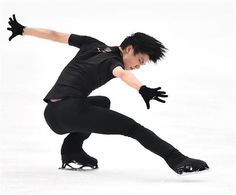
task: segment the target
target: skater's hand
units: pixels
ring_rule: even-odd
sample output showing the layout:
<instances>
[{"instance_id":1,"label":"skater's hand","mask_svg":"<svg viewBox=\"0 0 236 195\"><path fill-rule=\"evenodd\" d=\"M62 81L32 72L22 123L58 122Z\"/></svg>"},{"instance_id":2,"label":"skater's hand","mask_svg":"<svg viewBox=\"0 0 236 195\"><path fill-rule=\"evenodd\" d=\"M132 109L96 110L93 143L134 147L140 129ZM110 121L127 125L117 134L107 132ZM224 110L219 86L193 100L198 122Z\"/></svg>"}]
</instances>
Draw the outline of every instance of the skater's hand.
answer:
<instances>
[{"instance_id":1,"label":"skater's hand","mask_svg":"<svg viewBox=\"0 0 236 195\"><path fill-rule=\"evenodd\" d=\"M15 15L14 13L13 16L13 20L10 16L9 21L10 22L8 22L11 27L12 28L7 28L7 30L12 31L12 35L9 37L9 41L18 35L22 35L23 33L23 29L26 27L17 22Z\"/></svg>"},{"instance_id":2,"label":"skater's hand","mask_svg":"<svg viewBox=\"0 0 236 195\"><path fill-rule=\"evenodd\" d=\"M165 101L159 98L165 98L169 96L165 94L167 93L163 91L158 91L162 88L161 87L155 88L154 89L146 87L144 84L139 90L139 92L144 100L146 104L148 110L150 108L150 104L149 101L153 99L163 103L165 103Z\"/></svg>"}]
</instances>

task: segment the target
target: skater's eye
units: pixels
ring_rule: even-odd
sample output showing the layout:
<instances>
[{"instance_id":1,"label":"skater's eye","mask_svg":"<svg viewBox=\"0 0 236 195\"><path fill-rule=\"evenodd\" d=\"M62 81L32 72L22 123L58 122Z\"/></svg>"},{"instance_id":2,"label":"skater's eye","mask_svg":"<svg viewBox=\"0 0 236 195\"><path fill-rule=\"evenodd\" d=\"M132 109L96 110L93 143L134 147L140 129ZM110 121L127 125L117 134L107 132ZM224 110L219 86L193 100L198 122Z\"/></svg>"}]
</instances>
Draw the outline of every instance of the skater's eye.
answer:
<instances>
[{"instance_id":1,"label":"skater's eye","mask_svg":"<svg viewBox=\"0 0 236 195\"><path fill-rule=\"evenodd\" d=\"M144 65L145 63L143 59L139 59L140 64Z\"/></svg>"},{"instance_id":2,"label":"skater's eye","mask_svg":"<svg viewBox=\"0 0 236 195\"><path fill-rule=\"evenodd\" d=\"M142 64L145 62L141 59L139 59L139 63Z\"/></svg>"}]
</instances>

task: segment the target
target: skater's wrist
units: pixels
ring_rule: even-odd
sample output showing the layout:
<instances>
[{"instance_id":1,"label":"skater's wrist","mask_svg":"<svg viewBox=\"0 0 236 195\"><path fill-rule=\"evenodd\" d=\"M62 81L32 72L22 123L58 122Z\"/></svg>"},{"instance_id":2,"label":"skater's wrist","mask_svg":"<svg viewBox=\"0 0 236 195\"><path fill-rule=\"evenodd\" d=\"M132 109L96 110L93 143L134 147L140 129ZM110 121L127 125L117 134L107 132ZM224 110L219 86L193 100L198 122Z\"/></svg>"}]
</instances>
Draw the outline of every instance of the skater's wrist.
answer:
<instances>
[{"instance_id":1,"label":"skater's wrist","mask_svg":"<svg viewBox=\"0 0 236 195\"><path fill-rule=\"evenodd\" d=\"M146 85L141 85L138 91L141 95L143 93L143 89L144 91L146 87L147 89Z\"/></svg>"}]
</instances>

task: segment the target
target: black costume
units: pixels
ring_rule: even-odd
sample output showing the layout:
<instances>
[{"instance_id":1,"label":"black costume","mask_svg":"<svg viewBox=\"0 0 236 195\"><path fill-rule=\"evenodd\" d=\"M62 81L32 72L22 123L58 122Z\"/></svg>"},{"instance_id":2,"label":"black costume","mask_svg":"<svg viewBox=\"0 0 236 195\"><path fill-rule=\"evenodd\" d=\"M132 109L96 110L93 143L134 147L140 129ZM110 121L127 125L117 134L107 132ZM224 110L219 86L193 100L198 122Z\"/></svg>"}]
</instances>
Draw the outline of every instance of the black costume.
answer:
<instances>
[{"instance_id":1,"label":"black costume","mask_svg":"<svg viewBox=\"0 0 236 195\"><path fill-rule=\"evenodd\" d=\"M63 168L71 162L75 162L84 166L89 166L93 168L97 168L97 159L90 156L84 151L82 147L83 141L89 137L91 133L110 134L118 134L130 137L135 139L142 144L145 148L162 157L173 170L179 174L186 172L191 172L204 170L209 168L204 161L189 158L181 153L171 145L158 137L158 136L132 119L120 113L110 110L110 101L107 97L101 96L88 96L93 90L103 85L114 77L112 71L115 67L120 66L124 69L123 59L119 47L110 47L97 39L87 36L82 36L71 34L68 41L69 45L77 47L80 49L76 55L64 69L55 84L43 100L47 103L44 113L45 120L51 129L58 134L64 134L69 133L69 135L65 138L61 149ZM159 101L158 96L165 97L164 92L158 92L159 88L153 89L142 86L139 91L149 109L149 99L155 99ZM12 19L10 18L9 24L12 28L6 28L13 32L9 41L18 35L22 35L24 27L16 21L15 14ZM51 102L50 99L63 99L56 102Z\"/></svg>"},{"instance_id":2,"label":"black costume","mask_svg":"<svg viewBox=\"0 0 236 195\"><path fill-rule=\"evenodd\" d=\"M82 149L82 144L84 140L88 138L91 133L112 134L118 134L131 137L139 141L146 148L166 159L171 152L176 150L175 148L160 138L148 129L142 126L132 119L120 113L110 110L110 101L107 97L101 96L87 97L91 92L113 78L112 71L116 66L124 67L122 57L118 47L109 47L103 43L91 37L85 36L81 36L72 34L69 39L69 45L75 46L80 48L80 50L68 65L64 69L53 87L44 99L44 101L48 103L44 113L45 118L48 124L53 131L59 134L71 133L65 138L61 151L63 162L70 155L72 161L77 155ZM62 97L63 101L54 102L50 102L49 99L57 99Z\"/></svg>"},{"instance_id":3,"label":"black costume","mask_svg":"<svg viewBox=\"0 0 236 195\"><path fill-rule=\"evenodd\" d=\"M111 79L114 78L112 71L116 66L121 66L124 68L121 55L118 47L108 47L103 43L91 37L86 36L82 36L71 34L68 41L69 45L74 46L80 48L79 52L76 55L63 70L56 83L54 86L44 99L47 103L49 99L56 98L81 97L85 98L95 89L103 85Z\"/></svg>"}]
</instances>

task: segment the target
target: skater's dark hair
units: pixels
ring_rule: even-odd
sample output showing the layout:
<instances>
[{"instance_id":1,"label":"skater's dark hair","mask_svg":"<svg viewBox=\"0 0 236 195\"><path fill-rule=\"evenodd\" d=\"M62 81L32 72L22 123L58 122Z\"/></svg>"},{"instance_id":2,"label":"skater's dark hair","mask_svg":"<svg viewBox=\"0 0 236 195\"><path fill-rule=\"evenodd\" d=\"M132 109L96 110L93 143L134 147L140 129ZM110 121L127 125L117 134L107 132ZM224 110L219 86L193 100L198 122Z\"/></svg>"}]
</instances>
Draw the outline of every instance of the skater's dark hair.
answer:
<instances>
[{"instance_id":1,"label":"skater's dark hair","mask_svg":"<svg viewBox=\"0 0 236 195\"><path fill-rule=\"evenodd\" d=\"M164 57L165 56L164 53L165 53L167 49L161 42L150 36L146 34L140 32L136 32L136 33L131 34L131 36L126 37L123 41L120 46L124 50L127 46L132 45L134 49L134 55L138 53L143 53L148 55L151 61L154 61L152 62L156 63L156 61Z\"/></svg>"}]
</instances>

